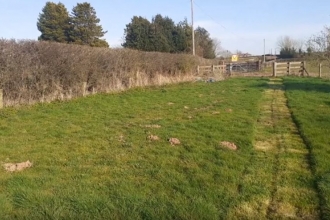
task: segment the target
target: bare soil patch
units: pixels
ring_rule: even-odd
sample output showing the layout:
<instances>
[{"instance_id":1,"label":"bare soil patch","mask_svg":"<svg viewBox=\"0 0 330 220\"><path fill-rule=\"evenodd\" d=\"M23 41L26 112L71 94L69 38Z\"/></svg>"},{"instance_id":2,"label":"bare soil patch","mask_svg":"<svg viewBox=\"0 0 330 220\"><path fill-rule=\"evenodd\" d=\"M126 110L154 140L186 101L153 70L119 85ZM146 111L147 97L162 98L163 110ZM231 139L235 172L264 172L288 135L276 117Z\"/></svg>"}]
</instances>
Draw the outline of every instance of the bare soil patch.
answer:
<instances>
[{"instance_id":1,"label":"bare soil patch","mask_svg":"<svg viewBox=\"0 0 330 220\"><path fill-rule=\"evenodd\" d=\"M156 135L150 135L146 138L151 141L157 141L161 139Z\"/></svg>"},{"instance_id":2,"label":"bare soil patch","mask_svg":"<svg viewBox=\"0 0 330 220\"><path fill-rule=\"evenodd\" d=\"M172 146L176 145L180 145L181 143L179 139L177 138L170 138L169 141Z\"/></svg>"},{"instance_id":3,"label":"bare soil patch","mask_svg":"<svg viewBox=\"0 0 330 220\"><path fill-rule=\"evenodd\" d=\"M33 164L28 160L29 161L18 163L6 163L2 166L4 167L6 171L10 172L21 171L32 166Z\"/></svg>"},{"instance_id":4,"label":"bare soil patch","mask_svg":"<svg viewBox=\"0 0 330 220\"><path fill-rule=\"evenodd\" d=\"M220 144L221 146L226 148L232 150L236 151L238 148L235 144L235 143L230 142L226 141L224 141L220 142Z\"/></svg>"}]
</instances>

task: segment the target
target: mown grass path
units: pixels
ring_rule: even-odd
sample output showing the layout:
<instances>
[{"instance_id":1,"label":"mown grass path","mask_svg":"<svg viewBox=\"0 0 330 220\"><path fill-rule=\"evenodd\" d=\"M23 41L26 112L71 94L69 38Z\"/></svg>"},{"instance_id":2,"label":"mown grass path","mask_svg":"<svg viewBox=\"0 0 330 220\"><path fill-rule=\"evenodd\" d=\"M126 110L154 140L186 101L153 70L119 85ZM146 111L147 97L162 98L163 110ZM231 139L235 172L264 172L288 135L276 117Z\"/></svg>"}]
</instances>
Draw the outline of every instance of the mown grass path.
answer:
<instances>
[{"instance_id":1,"label":"mown grass path","mask_svg":"<svg viewBox=\"0 0 330 220\"><path fill-rule=\"evenodd\" d=\"M314 186L314 178L310 167L309 152L301 137L288 109L283 84L281 79L270 79L269 83L260 104L260 112L258 121L255 127L255 132L254 151L251 156L250 163L244 171L241 182L237 189L240 191L240 201L230 213L230 217L245 219L319 219L319 204L317 192Z\"/></svg>"}]
</instances>

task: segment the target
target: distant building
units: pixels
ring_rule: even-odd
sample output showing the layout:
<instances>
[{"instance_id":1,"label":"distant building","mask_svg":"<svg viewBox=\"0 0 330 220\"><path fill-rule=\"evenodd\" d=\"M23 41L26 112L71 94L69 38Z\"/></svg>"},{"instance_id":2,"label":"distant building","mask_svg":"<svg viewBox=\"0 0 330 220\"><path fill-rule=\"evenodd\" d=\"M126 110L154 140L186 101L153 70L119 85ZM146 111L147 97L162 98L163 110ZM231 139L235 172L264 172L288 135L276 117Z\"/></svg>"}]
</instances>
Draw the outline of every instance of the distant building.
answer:
<instances>
[{"instance_id":1,"label":"distant building","mask_svg":"<svg viewBox=\"0 0 330 220\"><path fill-rule=\"evenodd\" d=\"M242 53L237 55L241 58L251 57L252 55L249 53Z\"/></svg>"}]
</instances>

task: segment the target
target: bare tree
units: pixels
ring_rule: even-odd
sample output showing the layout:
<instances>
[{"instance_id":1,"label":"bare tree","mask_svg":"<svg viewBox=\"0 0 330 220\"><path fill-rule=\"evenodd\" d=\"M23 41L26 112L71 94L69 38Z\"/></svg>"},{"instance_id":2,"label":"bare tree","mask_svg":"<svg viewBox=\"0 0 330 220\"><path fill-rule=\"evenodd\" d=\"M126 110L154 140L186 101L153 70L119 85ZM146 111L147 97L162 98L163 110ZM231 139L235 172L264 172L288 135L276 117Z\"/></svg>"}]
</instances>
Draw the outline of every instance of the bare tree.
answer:
<instances>
[{"instance_id":1,"label":"bare tree","mask_svg":"<svg viewBox=\"0 0 330 220\"><path fill-rule=\"evenodd\" d=\"M280 51L280 54L282 58L294 58L298 56L302 56L303 52L303 48L305 43L303 40L297 40L292 38L288 36L283 36L279 38L277 42L277 45Z\"/></svg>"},{"instance_id":2,"label":"bare tree","mask_svg":"<svg viewBox=\"0 0 330 220\"><path fill-rule=\"evenodd\" d=\"M213 49L214 53L216 56L217 57L221 56L221 53L223 49L221 45L221 41L217 38L213 38L212 40L213 44Z\"/></svg>"},{"instance_id":3,"label":"bare tree","mask_svg":"<svg viewBox=\"0 0 330 220\"><path fill-rule=\"evenodd\" d=\"M297 39L297 46L299 51L306 51L306 46L305 48L306 44L306 40L299 39L298 41Z\"/></svg>"},{"instance_id":4,"label":"bare tree","mask_svg":"<svg viewBox=\"0 0 330 220\"><path fill-rule=\"evenodd\" d=\"M311 56L319 61L319 62L324 61L330 66L330 27L325 26L321 32L311 37L307 43L307 51Z\"/></svg>"},{"instance_id":5,"label":"bare tree","mask_svg":"<svg viewBox=\"0 0 330 220\"><path fill-rule=\"evenodd\" d=\"M288 36L282 36L278 39L277 44L277 45L280 50L286 48L293 48L297 50L299 49L299 41L296 40Z\"/></svg>"}]
</instances>

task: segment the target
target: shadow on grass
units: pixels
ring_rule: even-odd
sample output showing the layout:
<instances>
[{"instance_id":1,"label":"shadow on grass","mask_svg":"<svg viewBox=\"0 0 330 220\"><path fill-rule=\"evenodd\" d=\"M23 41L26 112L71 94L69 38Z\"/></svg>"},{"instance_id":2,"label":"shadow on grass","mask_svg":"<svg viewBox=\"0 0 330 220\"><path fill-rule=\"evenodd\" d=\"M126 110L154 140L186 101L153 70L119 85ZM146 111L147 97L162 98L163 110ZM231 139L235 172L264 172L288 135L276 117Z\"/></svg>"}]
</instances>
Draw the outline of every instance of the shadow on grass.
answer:
<instances>
[{"instance_id":1,"label":"shadow on grass","mask_svg":"<svg viewBox=\"0 0 330 220\"><path fill-rule=\"evenodd\" d=\"M313 78L285 78L284 81L285 89L288 90L298 90L307 92L311 91L325 93L330 93L330 81L326 81L321 79Z\"/></svg>"},{"instance_id":2,"label":"shadow on grass","mask_svg":"<svg viewBox=\"0 0 330 220\"><path fill-rule=\"evenodd\" d=\"M264 88L275 90L284 90L284 88L283 84L269 84Z\"/></svg>"},{"instance_id":3,"label":"shadow on grass","mask_svg":"<svg viewBox=\"0 0 330 220\"><path fill-rule=\"evenodd\" d=\"M309 78L289 77L284 77L283 80L283 84L276 83L272 84L259 84L258 87L266 89L282 90L284 89L288 91L293 91L295 90L307 92L315 92L326 93L330 93L330 81L327 81L323 79L315 78ZM330 105L330 101L328 104Z\"/></svg>"}]
</instances>

